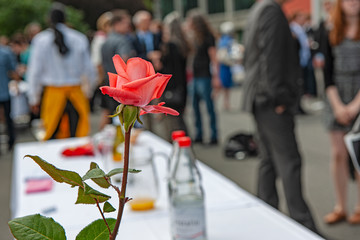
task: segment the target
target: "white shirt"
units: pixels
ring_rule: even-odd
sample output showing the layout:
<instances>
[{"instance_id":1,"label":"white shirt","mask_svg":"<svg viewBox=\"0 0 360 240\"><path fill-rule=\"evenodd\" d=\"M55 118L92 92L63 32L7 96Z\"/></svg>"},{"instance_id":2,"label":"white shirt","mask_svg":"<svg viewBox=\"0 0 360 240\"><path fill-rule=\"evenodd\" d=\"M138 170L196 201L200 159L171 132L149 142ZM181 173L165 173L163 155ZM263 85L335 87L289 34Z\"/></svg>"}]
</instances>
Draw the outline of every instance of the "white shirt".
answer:
<instances>
[{"instance_id":1,"label":"white shirt","mask_svg":"<svg viewBox=\"0 0 360 240\"><path fill-rule=\"evenodd\" d=\"M32 46L28 68L28 73L29 91L28 93L30 105L37 105L40 101L40 97L43 86L71 86L80 85L81 80L81 76L85 75L92 86L95 86L96 76L96 72L91 60L89 52L89 44L86 36L79 32L69 28L63 24L58 24L57 28L63 33L66 46L69 48L69 52L64 56L60 54L57 46L54 41L54 31L51 29L47 29L36 35L32 42Z\"/></svg>"}]
</instances>

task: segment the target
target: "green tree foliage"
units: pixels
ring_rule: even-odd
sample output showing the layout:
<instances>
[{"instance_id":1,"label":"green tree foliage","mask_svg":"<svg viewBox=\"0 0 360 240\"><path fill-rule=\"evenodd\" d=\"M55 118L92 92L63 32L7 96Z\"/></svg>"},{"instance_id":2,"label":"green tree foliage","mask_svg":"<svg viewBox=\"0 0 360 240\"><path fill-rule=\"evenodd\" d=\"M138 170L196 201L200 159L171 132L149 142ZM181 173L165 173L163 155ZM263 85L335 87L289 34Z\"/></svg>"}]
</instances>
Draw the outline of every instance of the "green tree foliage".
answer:
<instances>
[{"instance_id":1,"label":"green tree foliage","mask_svg":"<svg viewBox=\"0 0 360 240\"><path fill-rule=\"evenodd\" d=\"M48 12L51 6L52 0L0 0L0 35L4 35L9 36L17 32L22 32L26 25L31 22L39 22L44 28L47 27L47 18ZM84 16L82 12L74 8L70 7L66 7L66 11L67 21L69 25L78 30L82 32L86 32L89 28L87 24L82 20Z\"/></svg>"}]
</instances>

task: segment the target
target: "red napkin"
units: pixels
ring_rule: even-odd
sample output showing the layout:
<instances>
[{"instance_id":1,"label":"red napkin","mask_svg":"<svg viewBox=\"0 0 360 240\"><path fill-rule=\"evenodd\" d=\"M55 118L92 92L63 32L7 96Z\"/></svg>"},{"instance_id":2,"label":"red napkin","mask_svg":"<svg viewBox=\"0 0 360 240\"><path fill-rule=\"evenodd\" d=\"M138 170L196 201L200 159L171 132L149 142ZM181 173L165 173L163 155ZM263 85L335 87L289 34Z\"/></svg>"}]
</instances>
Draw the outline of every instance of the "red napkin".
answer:
<instances>
[{"instance_id":1,"label":"red napkin","mask_svg":"<svg viewBox=\"0 0 360 240\"><path fill-rule=\"evenodd\" d=\"M62 155L66 157L79 156L94 156L94 152L93 145L89 143L87 144L75 147L65 148L67 149L63 150Z\"/></svg>"}]
</instances>

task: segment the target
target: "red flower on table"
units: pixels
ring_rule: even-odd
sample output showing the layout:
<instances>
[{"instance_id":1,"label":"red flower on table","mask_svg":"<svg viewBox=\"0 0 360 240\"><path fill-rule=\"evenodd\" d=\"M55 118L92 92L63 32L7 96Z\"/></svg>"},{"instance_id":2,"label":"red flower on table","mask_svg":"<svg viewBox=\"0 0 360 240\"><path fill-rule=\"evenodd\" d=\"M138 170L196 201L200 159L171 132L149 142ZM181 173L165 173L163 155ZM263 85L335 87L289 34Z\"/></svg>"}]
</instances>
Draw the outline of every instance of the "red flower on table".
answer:
<instances>
[{"instance_id":1,"label":"red flower on table","mask_svg":"<svg viewBox=\"0 0 360 240\"><path fill-rule=\"evenodd\" d=\"M171 75L156 73L151 63L140 58L130 58L126 64L119 55L114 55L113 60L117 74L112 73L108 73L109 79L109 86L100 87L102 93L108 95L118 102L124 104L138 107L142 110L140 114L153 113L163 113L178 116L178 112L170 108L162 106L165 103L160 103L157 105L147 105L153 100L161 97L171 76Z\"/></svg>"}]
</instances>

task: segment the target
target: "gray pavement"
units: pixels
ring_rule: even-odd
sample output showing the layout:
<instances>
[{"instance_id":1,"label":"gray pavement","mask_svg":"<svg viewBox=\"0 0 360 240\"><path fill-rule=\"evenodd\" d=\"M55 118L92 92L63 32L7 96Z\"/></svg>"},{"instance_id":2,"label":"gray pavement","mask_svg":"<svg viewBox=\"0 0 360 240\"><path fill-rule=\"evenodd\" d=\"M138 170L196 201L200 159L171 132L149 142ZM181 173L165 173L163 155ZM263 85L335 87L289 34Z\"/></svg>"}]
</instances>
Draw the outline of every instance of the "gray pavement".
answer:
<instances>
[{"instance_id":1,"label":"gray pavement","mask_svg":"<svg viewBox=\"0 0 360 240\"><path fill-rule=\"evenodd\" d=\"M323 216L328 212L332 210L334 202L334 196L331 178L329 168L330 149L329 140L321 121L321 114L317 112L313 114L297 117L297 131L299 144L303 158L303 177L304 187L303 191L310 206L319 229L328 239L345 240L351 240L360 239L360 226L352 226L345 222L331 226L325 225L322 221ZM195 145L195 153L200 160L232 180L240 186L251 193L255 194L256 190L256 183L258 160L257 158L250 158L240 161L226 158L223 153L223 145L227 137L239 131L252 133L255 129L250 115L240 112L241 88L238 87L231 90L231 98L232 110L226 111L221 109L222 103L222 96L218 96L216 106L217 110L220 139L219 145L210 147L202 145ZM7 222L10 218L10 193L11 185L12 157L11 153L3 153L0 157L0 188L1 192L0 197L0 240L7 240L12 238L7 226ZM348 208L350 214L356 201L356 190L354 182L349 181ZM19 129L17 142L35 141L29 129ZM193 122L191 107L188 107L186 114L186 118L191 134ZM280 189L281 203L280 210L287 214L286 204L281 189L281 181L278 185ZM92 115L91 119L93 132L97 129L99 117L98 113ZM206 118L206 114L204 114L204 124L209 123ZM160 128L155 131L160 135L162 134ZM203 113L207 110L202 107ZM204 134L209 134L206 130Z\"/></svg>"}]
</instances>

